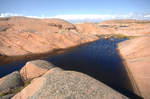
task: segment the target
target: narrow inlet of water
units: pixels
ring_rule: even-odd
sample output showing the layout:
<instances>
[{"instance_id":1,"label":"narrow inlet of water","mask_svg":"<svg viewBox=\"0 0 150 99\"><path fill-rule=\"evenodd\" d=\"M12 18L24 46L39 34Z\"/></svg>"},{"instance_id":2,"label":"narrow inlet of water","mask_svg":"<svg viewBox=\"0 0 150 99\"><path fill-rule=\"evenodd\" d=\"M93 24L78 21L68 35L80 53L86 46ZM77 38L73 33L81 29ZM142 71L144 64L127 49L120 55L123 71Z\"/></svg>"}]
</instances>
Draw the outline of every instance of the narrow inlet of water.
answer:
<instances>
[{"instance_id":1,"label":"narrow inlet of water","mask_svg":"<svg viewBox=\"0 0 150 99\"><path fill-rule=\"evenodd\" d=\"M96 41L82 46L73 50L74 51L67 52L63 54L50 57L46 59L44 59L56 65L57 66L62 68L66 70L72 70L81 72L86 74L104 83L122 93L127 96L132 97L137 96L132 93L132 87L130 83L129 79L122 63L122 61L116 49L118 43L128 39L119 39L114 38L106 39L102 38ZM7 64L0 67L0 77L1 77L16 70L19 70L23 65L24 67L25 62L14 62L16 63Z\"/></svg>"}]
</instances>

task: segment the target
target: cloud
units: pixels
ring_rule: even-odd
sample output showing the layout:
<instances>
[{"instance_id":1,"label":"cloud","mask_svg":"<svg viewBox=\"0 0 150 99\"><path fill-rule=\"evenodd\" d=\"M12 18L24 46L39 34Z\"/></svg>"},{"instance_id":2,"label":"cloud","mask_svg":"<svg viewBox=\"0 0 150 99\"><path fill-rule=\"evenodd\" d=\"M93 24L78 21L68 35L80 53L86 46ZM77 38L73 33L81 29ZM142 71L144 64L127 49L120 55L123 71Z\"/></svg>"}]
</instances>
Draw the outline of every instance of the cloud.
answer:
<instances>
[{"instance_id":1,"label":"cloud","mask_svg":"<svg viewBox=\"0 0 150 99\"><path fill-rule=\"evenodd\" d=\"M18 16L24 16L22 14L10 13L2 13L1 12L0 17L5 17Z\"/></svg>"},{"instance_id":2,"label":"cloud","mask_svg":"<svg viewBox=\"0 0 150 99\"><path fill-rule=\"evenodd\" d=\"M150 13L149 15L145 15L144 17L146 18L150 18Z\"/></svg>"},{"instance_id":3,"label":"cloud","mask_svg":"<svg viewBox=\"0 0 150 99\"><path fill-rule=\"evenodd\" d=\"M108 15L110 14L106 15L94 14L84 15L86 14L80 15L62 15L50 16L46 16L42 14L41 16L27 16L25 17L36 18L58 18L66 20L72 22L97 22L105 20L116 19L138 19L143 20L147 19L145 20L150 20L150 14L142 14L131 13L127 14L120 14ZM1 15L0 13L0 17L4 17L17 16L23 16L22 14L8 13L2 13Z\"/></svg>"},{"instance_id":4,"label":"cloud","mask_svg":"<svg viewBox=\"0 0 150 99\"><path fill-rule=\"evenodd\" d=\"M66 20L73 22L79 22L77 21L82 22L97 22L106 20L117 19L135 19L142 20L149 19L150 21L150 15L138 14L132 13L128 13L130 14L123 14L109 15L58 15L54 17L57 18L58 18Z\"/></svg>"}]
</instances>

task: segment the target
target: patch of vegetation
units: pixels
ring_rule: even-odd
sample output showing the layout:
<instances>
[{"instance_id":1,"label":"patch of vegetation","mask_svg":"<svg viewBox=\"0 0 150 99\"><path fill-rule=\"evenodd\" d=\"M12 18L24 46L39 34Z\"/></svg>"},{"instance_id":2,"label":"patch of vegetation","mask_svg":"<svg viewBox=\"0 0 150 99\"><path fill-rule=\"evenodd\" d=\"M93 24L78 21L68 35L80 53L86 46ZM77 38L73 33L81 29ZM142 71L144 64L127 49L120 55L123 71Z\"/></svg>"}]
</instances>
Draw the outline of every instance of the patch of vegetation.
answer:
<instances>
[{"instance_id":1,"label":"patch of vegetation","mask_svg":"<svg viewBox=\"0 0 150 99\"><path fill-rule=\"evenodd\" d=\"M22 32L34 33L38 33L36 31L31 29L26 29L28 30L22 30Z\"/></svg>"},{"instance_id":2,"label":"patch of vegetation","mask_svg":"<svg viewBox=\"0 0 150 99\"><path fill-rule=\"evenodd\" d=\"M112 37L126 39L124 38L131 39L132 39L136 37L137 36L128 36L121 34L113 34Z\"/></svg>"},{"instance_id":3,"label":"patch of vegetation","mask_svg":"<svg viewBox=\"0 0 150 99\"><path fill-rule=\"evenodd\" d=\"M58 34L59 33L64 33L66 31L64 30L59 30Z\"/></svg>"},{"instance_id":4,"label":"patch of vegetation","mask_svg":"<svg viewBox=\"0 0 150 99\"><path fill-rule=\"evenodd\" d=\"M123 38L121 39L125 38L128 38L128 36L121 34L113 34L113 37L118 38Z\"/></svg>"},{"instance_id":5,"label":"patch of vegetation","mask_svg":"<svg viewBox=\"0 0 150 99\"><path fill-rule=\"evenodd\" d=\"M7 21L11 18L8 17L4 17L6 18L0 18L0 21Z\"/></svg>"},{"instance_id":6,"label":"patch of vegetation","mask_svg":"<svg viewBox=\"0 0 150 99\"><path fill-rule=\"evenodd\" d=\"M110 26L108 25L98 25L101 27L108 28Z\"/></svg>"},{"instance_id":7,"label":"patch of vegetation","mask_svg":"<svg viewBox=\"0 0 150 99\"><path fill-rule=\"evenodd\" d=\"M30 84L31 80L26 81L24 82L24 86L21 86L14 89L11 89L8 91L0 93L0 97L10 94L16 94L22 90L27 86Z\"/></svg>"},{"instance_id":8,"label":"patch of vegetation","mask_svg":"<svg viewBox=\"0 0 150 99\"><path fill-rule=\"evenodd\" d=\"M138 24L146 24L150 23L150 21L143 21L139 22L135 22Z\"/></svg>"},{"instance_id":9,"label":"patch of vegetation","mask_svg":"<svg viewBox=\"0 0 150 99\"><path fill-rule=\"evenodd\" d=\"M129 27L127 25L120 25L121 28Z\"/></svg>"},{"instance_id":10,"label":"patch of vegetation","mask_svg":"<svg viewBox=\"0 0 150 99\"><path fill-rule=\"evenodd\" d=\"M136 37L137 36L128 36L121 34L107 34L105 35L100 35L97 37L110 38L115 38L128 39L132 39Z\"/></svg>"},{"instance_id":11,"label":"patch of vegetation","mask_svg":"<svg viewBox=\"0 0 150 99\"><path fill-rule=\"evenodd\" d=\"M48 22L48 26L59 27L57 28L62 29L63 26L61 24L49 23Z\"/></svg>"},{"instance_id":12,"label":"patch of vegetation","mask_svg":"<svg viewBox=\"0 0 150 99\"><path fill-rule=\"evenodd\" d=\"M0 32L5 32L8 28L9 27L0 27Z\"/></svg>"},{"instance_id":13,"label":"patch of vegetation","mask_svg":"<svg viewBox=\"0 0 150 99\"><path fill-rule=\"evenodd\" d=\"M0 98L1 97L12 93L7 92L4 92L0 94Z\"/></svg>"}]
</instances>

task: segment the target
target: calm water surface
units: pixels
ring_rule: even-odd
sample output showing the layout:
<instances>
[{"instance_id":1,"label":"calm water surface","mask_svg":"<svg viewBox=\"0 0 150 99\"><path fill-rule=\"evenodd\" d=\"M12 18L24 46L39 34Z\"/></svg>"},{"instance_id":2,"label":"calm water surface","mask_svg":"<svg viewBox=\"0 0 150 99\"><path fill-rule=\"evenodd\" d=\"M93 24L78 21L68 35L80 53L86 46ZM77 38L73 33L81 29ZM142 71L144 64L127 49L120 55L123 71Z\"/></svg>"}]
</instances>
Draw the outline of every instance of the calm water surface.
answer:
<instances>
[{"instance_id":1,"label":"calm water surface","mask_svg":"<svg viewBox=\"0 0 150 99\"><path fill-rule=\"evenodd\" d=\"M116 39L112 38L106 40L102 38L97 41L82 46L72 51L59 55L55 56L45 59L45 60L49 61L57 66L58 66L66 70L73 70L77 71L82 72L99 80L103 82L113 88L128 96L128 94L132 95L130 92L128 93L129 90L133 90L132 89L130 85L130 82L127 75L123 65L120 57L117 52L116 48L118 43L127 39ZM0 77L1 77L16 70L18 70L26 63L24 62L14 62L16 63L7 64L3 66L0 67Z\"/></svg>"}]
</instances>

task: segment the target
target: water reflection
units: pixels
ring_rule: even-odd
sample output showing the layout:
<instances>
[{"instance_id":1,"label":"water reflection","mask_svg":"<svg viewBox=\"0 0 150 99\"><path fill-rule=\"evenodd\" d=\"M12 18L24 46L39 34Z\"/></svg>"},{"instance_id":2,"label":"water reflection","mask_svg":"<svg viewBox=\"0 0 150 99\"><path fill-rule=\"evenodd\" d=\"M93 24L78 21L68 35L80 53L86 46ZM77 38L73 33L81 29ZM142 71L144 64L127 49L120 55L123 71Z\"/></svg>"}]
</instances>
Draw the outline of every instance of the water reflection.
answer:
<instances>
[{"instance_id":1,"label":"water reflection","mask_svg":"<svg viewBox=\"0 0 150 99\"><path fill-rule=\"evenodd\" d=\"M95 42L82 46L79 48L73 51L60 55L55 56L47 59L49 61L58 66L67 70L74 70L82 72L87 74L101 81L102 81L111 86L117 86L121 88L131 89L129 83L129 81L123 66L122 65L121 59L116 51L117 43L127 39L108 39L106 40L102 38L101 39Z\"/></svg>"},{"instance_id":2,"label":"water reflection","mask_svg":"<svg viewBox=\"0 0 150 99\"><path fill-rule=\"evenodd\" d=\"M101 81L115 89L128 96L134 97L135 96L134 94L129 92L128 90L132 90L130 83L123 65L122 64L121 59L116 50L117 44L118 43L127 39L115 39L113 38L105 40L106 39L101 38L101 39L95 42L84 45L72 51L59 55L48 58L46 60L51 62L57 66L58 66L66 70L73 70L82 72L87 74ZM24 67L25 62L19 62L15 63L7 64L5 65L0 67L0 77L1 77L16 70L22 69L21 68L23 65Z\"/></svg>"}]
</instances>

